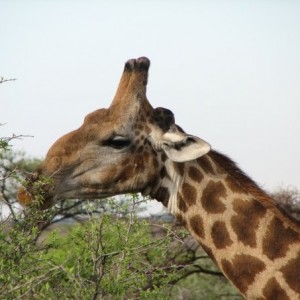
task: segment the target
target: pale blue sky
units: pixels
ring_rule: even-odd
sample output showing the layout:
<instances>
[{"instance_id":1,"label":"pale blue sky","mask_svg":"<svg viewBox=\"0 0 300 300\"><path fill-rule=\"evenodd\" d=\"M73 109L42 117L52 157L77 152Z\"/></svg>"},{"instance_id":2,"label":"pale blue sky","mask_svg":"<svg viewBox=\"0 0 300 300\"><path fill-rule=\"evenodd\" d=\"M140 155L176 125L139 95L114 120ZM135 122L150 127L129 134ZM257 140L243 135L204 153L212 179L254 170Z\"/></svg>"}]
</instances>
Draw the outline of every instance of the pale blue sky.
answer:
<instances>
[{"instance_id":1,"label":"pale blue sky","mask_svg":"<svg viewBox=\"0 0 300 300\"><path fill-rule=\"evenodd\" d=\"M187 131L208 141L216 149L232 157L253 179L270 191L281 185L300 187L300 176L298 170L300 163L300 1L94 1L60 1L0 0L0 75L9 78L17 78L16 82L8 82L0 85L0 123L6 123L0 130L0 135L27 134L35 137L15 142L15 149L24 149L29 155L44 156L51 145L58 137L80 126L86 114L98 108L109 106L126 60L141 56L147 56L152 60L148 89L148 97L153 106L167 107L175 113L177 123Z\"/></svg>"}]
</instances>

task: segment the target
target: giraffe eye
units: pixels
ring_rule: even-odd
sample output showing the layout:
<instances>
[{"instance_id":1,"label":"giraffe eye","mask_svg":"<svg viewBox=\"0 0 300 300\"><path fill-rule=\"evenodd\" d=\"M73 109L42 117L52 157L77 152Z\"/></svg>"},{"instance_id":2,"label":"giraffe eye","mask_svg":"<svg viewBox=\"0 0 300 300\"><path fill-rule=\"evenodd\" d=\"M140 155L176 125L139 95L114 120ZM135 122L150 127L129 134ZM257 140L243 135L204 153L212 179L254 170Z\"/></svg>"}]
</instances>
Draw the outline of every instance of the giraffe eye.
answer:
<instances>
[{"instance_id":1,"label":"giraffe eye","mask_svg":"<svg viewBox=\"0 0 300 300\"><path fill-rule=\"evenodd\" d=\"M111 147L115 149L121 149L126 147L129 146L130 142L131 141L127 138L122 136L117 136L115 137L110 138L102 143L104 144L102 145L106 146Z\"/></svg>"}]
</instances>

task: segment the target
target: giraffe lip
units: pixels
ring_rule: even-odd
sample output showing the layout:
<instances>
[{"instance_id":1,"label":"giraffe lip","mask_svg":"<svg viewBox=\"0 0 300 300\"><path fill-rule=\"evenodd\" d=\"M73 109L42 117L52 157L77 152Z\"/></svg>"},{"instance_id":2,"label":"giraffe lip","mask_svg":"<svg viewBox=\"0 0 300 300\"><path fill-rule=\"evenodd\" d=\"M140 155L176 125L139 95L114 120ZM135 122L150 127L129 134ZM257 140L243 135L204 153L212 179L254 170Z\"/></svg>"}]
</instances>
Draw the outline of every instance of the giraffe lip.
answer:
<instances>
[{"instance_id":1,"label":"giraffe lip","mask_svg":"<svg viewBox=\"0 0 300 300\"><path fill-rule=\"evenodd\" d=\"M80 189L75 189L71 187L68 189L64 190L57 193L57 198L55 202L64 199L100 199L107 198L113 196L113 193L108 192L106 191L102 188L96 187L98 188L93 188L83 187Z\"/></svg>"}]
</instances>

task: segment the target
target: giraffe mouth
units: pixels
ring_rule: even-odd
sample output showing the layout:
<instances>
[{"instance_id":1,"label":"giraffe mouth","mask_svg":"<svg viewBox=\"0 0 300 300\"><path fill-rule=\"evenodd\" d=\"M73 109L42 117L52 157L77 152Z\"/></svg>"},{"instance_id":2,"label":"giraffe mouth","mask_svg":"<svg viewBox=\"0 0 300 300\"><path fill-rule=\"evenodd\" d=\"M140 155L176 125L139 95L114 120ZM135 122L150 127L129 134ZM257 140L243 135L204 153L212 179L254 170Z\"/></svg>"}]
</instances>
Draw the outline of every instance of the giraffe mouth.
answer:
<instances>
[{"instance_id":1,"label":"giraffe mouth","mask_svg":"<svg viewBox=\"0 0 300 300\"><path fill-rule=\"evenodd\" d=\"M56 203L64 199L69 199L88 200L105 199L113 197L117 195L125 194L133 191L124 192L124 191L117 193L114 191L107 191L106 189L92 188L83 188L76 190L73 189L67 190L61 193L57 193L57 195L52 198L52 202Z\"/></svg>"},{"instance_id":2,"label":"giraffe mouth","mask_svg":"<svg viewBox=\"0 0 300 300\"><path fill-rule=\"evenodd\" d=\"M51 207L55 204L61 201L66 199L91 200L110 198L116 194L111 193L95 191L83 191L77 192L73 190L63 192L62 194L58 194L54 196L52 195L44 195L42 201L37 202L33 194L30 193L21 187L18 192L18 198L23 207L35 205L40 209L43 210L47 209ZM76 193L74 196L74 192Z\"/></svg>"}]
</instances>

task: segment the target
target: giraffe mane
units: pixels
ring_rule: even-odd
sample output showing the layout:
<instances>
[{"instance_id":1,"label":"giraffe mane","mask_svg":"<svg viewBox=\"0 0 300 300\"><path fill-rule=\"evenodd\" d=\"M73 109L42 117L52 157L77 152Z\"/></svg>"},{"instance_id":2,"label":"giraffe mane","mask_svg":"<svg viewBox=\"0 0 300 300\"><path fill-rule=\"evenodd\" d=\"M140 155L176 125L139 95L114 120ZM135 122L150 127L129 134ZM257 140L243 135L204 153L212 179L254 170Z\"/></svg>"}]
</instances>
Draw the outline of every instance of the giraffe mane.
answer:
<instances>
[{"instance_id":1,"label":"giraffe mane","mask_svg":"<svg viewBox=\"0 0 300 300\"><path fill-rule=\"evenodd\" d=\"M291 227L300 232L300 220L294 217L288 213L284 207L283 207L270 196L263 189L258 186L258 184L242 171L233 160L227 156L216 151L212 150L208 154L211 159L217 164L218 168L221 168L226 171L229 175L242 190L253 195L256 201L260 202L262 205L268 209L271 209L278 218L284 222L287 222Z\"/></svg>"}]
</instances>

